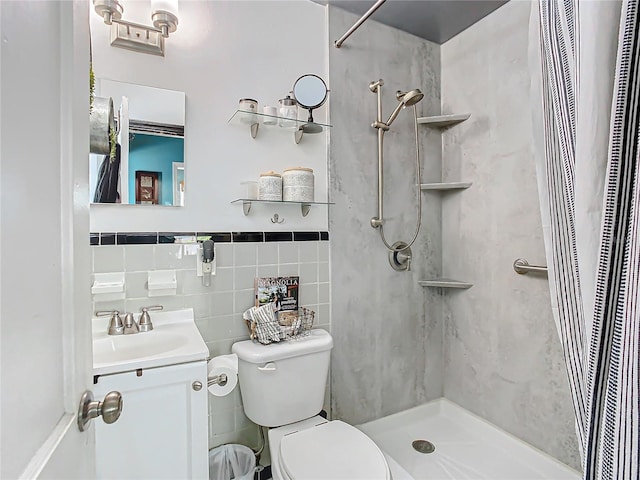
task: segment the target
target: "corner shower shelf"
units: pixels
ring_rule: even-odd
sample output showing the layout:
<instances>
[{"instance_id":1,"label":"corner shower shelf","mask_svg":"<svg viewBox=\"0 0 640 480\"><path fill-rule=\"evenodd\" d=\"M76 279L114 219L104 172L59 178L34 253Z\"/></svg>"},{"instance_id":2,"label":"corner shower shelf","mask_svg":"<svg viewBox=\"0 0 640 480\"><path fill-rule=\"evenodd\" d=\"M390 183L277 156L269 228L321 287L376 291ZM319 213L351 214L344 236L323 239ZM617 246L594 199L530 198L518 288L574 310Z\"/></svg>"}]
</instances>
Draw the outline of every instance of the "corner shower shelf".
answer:
<instances>
[{"instance_id":1,"label":"corner shower shelf","mask_svg":"<svg viewBox=\"0 0 640 480\"><path fill-rule=\"evenodd\" d=\"M473 286L473 283L463 282L446 278L435 278L431 279L425 280L417 282L423 287L442 288L467 289Z\"/></svg>"},{"instance_id":2,"label":"corner shower shelf","mask_svg":"<svg viewBox=\"0 0 640 480\"><path fill-rule=\"evenodd\" d=\"M235 204L242 203L243 208L243 212L245 216L249 214L253 203L264 204L274 204L299 205L301 209L302 216L305 217L307 216L310 210L311 206L318 205L333 205L333 202L301 202L289 201L267 200L245 199L237 199L231 202L231 204Z\"/></svg>"},{"instance_id":3,"label":"corner shower shelf","mask_svg":"<svg viewBox=\"0 0 640 480\"><path fill-rule=\"evenodd\" d=\"M472 183L470 182L442 182L440 183L431 183L421 184L421 190L425 191L428 190L442 191L453 190L460 190L465 189L470 187Z\"/></svg>"},{"instance_id":4,"label":"corner shower shelf","mask_svg":"<svg viewBox=\"0 0 640 480\"><path fill-rule=\"evenodd\" d=\"M319 132L331 127L333 125L316 122L310 122L303 120L295 120L269 115L241 110L237 110L228 121L228 123L241 126L250 127L251 137L256 139L260 125L262 125L266 128L276 128L282 131L294 132L294 140L296 144L299 144L304 134L303 126L307 125L311 125L315 127L321 127ZM290 127L279 127L279 123L281 119L295 124Z\"/></svg>"},{"instance_id":5,"label":"corner shower shelf","mask_svg":"<svg viewBox=\"0 0 640 480\"><path fill-rule=\"evenodd\" d=\"M446 115L423 117L418 117L418 123L426 125L427 127L444 129L449 127L460 123L465 121L469 118L471 114L455 114L453 115Z\"/></svg>"}]
</instances>

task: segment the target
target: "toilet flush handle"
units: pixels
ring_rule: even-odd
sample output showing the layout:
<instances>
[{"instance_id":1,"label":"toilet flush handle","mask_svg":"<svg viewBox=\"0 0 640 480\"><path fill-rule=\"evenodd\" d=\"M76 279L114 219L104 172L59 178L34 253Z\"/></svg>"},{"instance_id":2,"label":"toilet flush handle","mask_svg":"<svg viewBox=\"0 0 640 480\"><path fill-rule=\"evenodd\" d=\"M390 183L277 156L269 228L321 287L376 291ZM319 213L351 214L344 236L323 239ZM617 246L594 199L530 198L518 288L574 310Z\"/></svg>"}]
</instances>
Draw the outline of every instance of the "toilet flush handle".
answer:
<instances>
[{"instance_id":1,"label":"toilet flush handle","mask_svg":"<svg viewBox=\"0 0 640 480\"><path fill-rule=\"evenodd\" d=\"M276 365L274 362L269 362L264 365L265 366L259 367L257 367L259 371L263 371L268 372L275 371L277 370Z\"/></svg>"}]
</instances>

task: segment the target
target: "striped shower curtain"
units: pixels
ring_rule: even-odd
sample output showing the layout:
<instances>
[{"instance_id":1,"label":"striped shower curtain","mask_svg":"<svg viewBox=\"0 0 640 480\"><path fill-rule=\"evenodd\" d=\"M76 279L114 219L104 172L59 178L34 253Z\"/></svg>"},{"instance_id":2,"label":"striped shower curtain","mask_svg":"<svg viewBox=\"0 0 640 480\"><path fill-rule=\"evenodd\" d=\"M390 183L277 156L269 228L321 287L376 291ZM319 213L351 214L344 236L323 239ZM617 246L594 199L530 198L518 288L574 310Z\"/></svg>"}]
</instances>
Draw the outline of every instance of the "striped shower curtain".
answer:
<instances>
[{"instance_id":1,"label":"striped shower curtain","mask_svg":"<svg viewBox=\"0 0 640 480\"><path fill-rule=\"evenodd\" d=\"M543 224L554 315L563 346L576 417L576 429L581 449L584 479L636 480L640 478L640 307L638 303L640 283L640 0L581 2L577 0L540 0L531 19L536 22L539 70L544 152L537 167Z\"/></svg>"}]
</instances>

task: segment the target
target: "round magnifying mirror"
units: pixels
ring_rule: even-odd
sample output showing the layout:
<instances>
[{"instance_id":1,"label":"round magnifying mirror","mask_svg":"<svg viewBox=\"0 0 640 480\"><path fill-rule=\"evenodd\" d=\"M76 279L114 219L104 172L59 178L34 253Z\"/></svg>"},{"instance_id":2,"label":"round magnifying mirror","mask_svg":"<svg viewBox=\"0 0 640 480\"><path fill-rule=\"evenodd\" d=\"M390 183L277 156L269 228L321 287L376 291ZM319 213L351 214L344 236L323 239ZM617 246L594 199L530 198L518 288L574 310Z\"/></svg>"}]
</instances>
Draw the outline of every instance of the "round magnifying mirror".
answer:
<instances>
[{"instance_id":1,"label":"round magnifying mirror","mask_svg":"<svg viewBox=\"0 0 640 480\"><path fill-rule=\"evenodd\" d=\"M315 109L323 105L326 101L328 90L324 81L319 76L312 74L307 74L298 78L294 84L293 89L293 93L296 100L302 107L310 110Z\"/></svg>"},{"instance_id":2,"label":"round magnifying mirror","mask_svg":"<svg viewBox=\"0 0 640 480\"><path fill-rule=\"evenodd\" d=\"M308 122L298 128L305 133L319 133L323 131L323 127L314 123L312 114L312 110L322 106L326 101L328 90L323 79L316 75L312 74L307 74L298 78L294 84L293 89L293 94L296 101L300 106L309 110Z\"/></svg>"}]
</instances>

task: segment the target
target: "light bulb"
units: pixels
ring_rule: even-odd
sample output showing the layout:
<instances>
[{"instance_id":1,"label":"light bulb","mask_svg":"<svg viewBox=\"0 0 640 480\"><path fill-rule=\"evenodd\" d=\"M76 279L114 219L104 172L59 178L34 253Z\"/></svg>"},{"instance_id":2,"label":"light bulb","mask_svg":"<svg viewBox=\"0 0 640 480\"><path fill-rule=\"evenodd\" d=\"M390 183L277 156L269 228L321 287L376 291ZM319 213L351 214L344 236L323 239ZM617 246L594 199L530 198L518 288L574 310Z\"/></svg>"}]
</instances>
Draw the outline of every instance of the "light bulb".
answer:
<instances>
[{"instance_id":1,"label":"light bulb","mask_svg":"<svg viewBox=\"0 0 640 480\"><path fill-rule=\"evenodd\" d=\"M152 20L155 27L160 30L163 37L168 37L170 33L174 32L177 28L178 22L178 0L151 0L152 14Z\"/></svg>"},{"instance_id":2,"label":"light bulb","mask_svg":"<svg viewBox=\"0 0 640 480\"><path fill-rule=\"evenodd\" d=\"M162 12L166 12L178 17L179 13L178 0L151 0L151 7L152 13Z\"/></svg>"}]
</instances>

